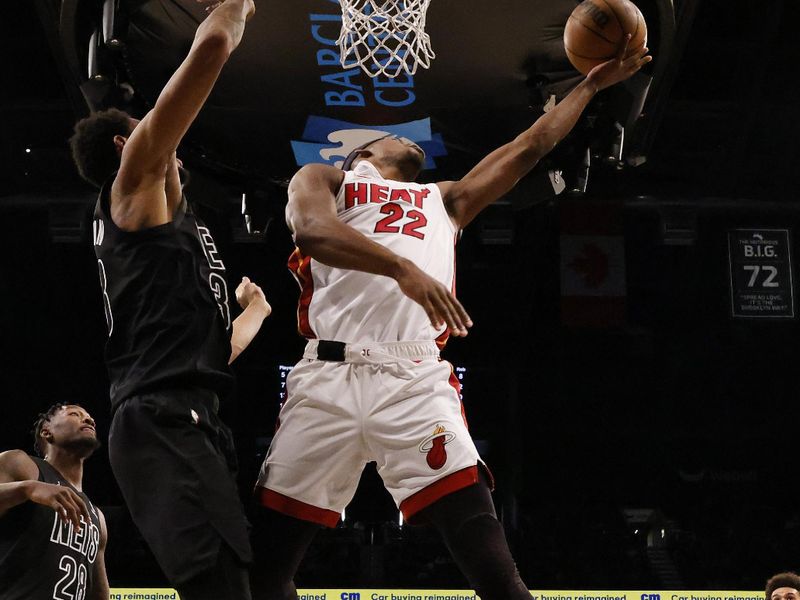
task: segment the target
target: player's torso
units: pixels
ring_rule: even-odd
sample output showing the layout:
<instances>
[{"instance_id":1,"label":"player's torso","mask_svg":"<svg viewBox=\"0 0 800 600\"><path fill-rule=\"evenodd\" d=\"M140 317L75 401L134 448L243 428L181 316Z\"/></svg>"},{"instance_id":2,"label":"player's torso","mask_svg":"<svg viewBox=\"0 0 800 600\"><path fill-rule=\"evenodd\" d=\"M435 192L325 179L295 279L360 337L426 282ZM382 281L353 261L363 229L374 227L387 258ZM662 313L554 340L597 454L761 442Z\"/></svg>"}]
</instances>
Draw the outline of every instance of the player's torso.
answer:
<instances>
[{"instance_id":1,"label":"player's torso","mask_svg":"<svg viewBox=\"0 0 800 600\"><path fill-rule=\"evenodd\" d=\"M106 350L106 358L112 382L112 401L135 392L142 392L158 384L190 385L217 388L230 377L227 365L231 319L224 265L209 231L183 202L172 222L156 227L132 233L119 230L111 219L107 196L100 196L93 224L94 244L109 335Z\"/></svg>"},{"instance_id":2,"label":"player's torso","mask_svg":"<svg viewBox=\"0 0 800 600\"><path fill-rule=\"evenodd\" d=\"M417 184L383 179L370 163L362 160L353 171L346 172L336 199L337 216L345 223L365 236L412 262L449 289L454 289L454 251L457 229L446 211L439 188L434 184ZM303 297L301 301L300 321L301 332L308 337L341 341L411 341L437 339L444 331L433 329L423 308L402 293L394 279L353 270L333 268L313 260L309 264L313 289L307 309L307 331L303 331ZM309 273L300 273L301 286Z\"/></svg>"},{"instance_id":3,"label":"player's torso","mask_svg":"<svg viewBox=\"0 0 800 600\"><path fill-rule=\"evenodd\" d=\"M97 559L100 543L100 526L99 513L86 495L71 488L81 496L89 509L92 522L77 531L71 523L65 524L51 508L29 502L14 508L4 516L0 525L0 596L5 600L50 600L54 598L85 598L93 583L94 566ZM70 486L53 468L39 459L34 459L40 467L40 481L53 484Z\"/></svg>"}]
</instances>

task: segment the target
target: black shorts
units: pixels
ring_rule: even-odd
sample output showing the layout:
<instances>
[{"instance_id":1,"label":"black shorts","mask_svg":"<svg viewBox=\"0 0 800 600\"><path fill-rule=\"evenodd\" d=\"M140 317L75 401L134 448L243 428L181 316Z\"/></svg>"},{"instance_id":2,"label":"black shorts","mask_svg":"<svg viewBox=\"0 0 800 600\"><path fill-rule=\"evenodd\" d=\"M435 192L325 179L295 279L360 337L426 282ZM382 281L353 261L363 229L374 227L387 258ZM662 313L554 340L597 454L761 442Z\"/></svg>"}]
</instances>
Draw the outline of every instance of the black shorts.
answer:
<instances>
[{"instance_id":1,"label":"black shorts","mask_svg":"<svg viewBox=\"0 0 800 600\"><path fill-rule=\"evenodd\" d=\"M109 435L109 453L112 469L133 519L168 579L175 587L216 564L221 541L228 544L243 563L251 563L252 555L249 539L249 524L245 516L235 480L236 457L230 430L217 416L218 398L212 391L196 390L165 390L133 397L123 402L114 413Z\"/></svg>"}]
</instances>

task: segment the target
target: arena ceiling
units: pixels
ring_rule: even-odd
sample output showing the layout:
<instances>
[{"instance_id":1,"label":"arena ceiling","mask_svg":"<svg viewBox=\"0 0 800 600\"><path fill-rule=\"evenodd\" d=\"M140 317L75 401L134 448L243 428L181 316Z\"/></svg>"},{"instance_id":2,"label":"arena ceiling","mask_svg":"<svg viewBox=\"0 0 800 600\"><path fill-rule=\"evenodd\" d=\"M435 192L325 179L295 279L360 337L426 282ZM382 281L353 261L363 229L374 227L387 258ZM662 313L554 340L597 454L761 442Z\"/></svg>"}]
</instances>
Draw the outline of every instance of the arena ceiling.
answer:
<instances>
[{"instance_id":1,"label":"arena ceiling","mask_svg":"<svg viewBox=\"0 0 800 600\"><path fill-rule=\"evenodd\" d=\"M427 26L437 56L430 69L393 80L373 80L358 71L345 71L335 62L338 3L331 0L259 0L257 14L183 147L190 165L241 189L266 189L274 182L283 183L299 166L310 161L336 162L370 130L408 133L427 148L430 159L426 179L459 177L489 149L514 135L534 119L552 93L560 98L578 80L561 47L562 27L576 0L505 0L501 2L432 0ZM743 197L790 200L800 127L793 115L799 96L792 81L794 47L790 27L799 8L788 0L731 3L717 0L639 0L648 22L654 63L640 78L598 100L588 113L599 118L583 124L548 167L574 169L587 145L601 158L613 144L613 120L626 126L624 175L596 178L595 191L617 190L649 195ZM192 0L35 0L36 13L13 24L5 20L6 38L24 60L8 65L4 88L12 93L0 105L7 132L2 149L11 155L8 190L41 186L40 179L73 180L64 142L71 122L90 107L120 106L138 114L145 112L186 52L204 9ZM32 142L40 157L19 155Z\"/></svg>"},{"instance_id":2,"label":"arena ceiling","mask_svg":"<svg viewBox=\"0 0 800 600\"><path fill-rule=\"evenodd\" d=\"M458 177L489 149L511 137L536 117L552 92L559 98L581 78L567 60L561 42L565 21L577 3L572 0L519 0L500 3L434 0L428 14L427 29L437 56L429 69L420 69L415 76L369 77L358 68L342 68L336 43L342 23L339 3L328 0L277 1L258 1L257 12L191 132L189 143L209 162L252 178L286 179L301 165L314 161L336 164L354 147L381 132L403 133L427 149L429 170L440 170L433 178ZM120 87L135 92L131 110L140 112L151 106L166 81L185 55L197 26L206 16L202 5L193 0L127 0L104 3L117 6L112 18L107 10L93 13L79 0L66 0L61 11L61 40L74 73L91 73L92 79L82 85L92 106L126 103ZM645 0L653 27L652 43L658 44L661 20L671 39L675 27L671 6L662 5L662 19L655 0ZM628 93L643 101L651 77L641 74ZM618 108L626 119L629 106ZM88 42L96 30L97 44Z\"/></svg>"}]
</instances>

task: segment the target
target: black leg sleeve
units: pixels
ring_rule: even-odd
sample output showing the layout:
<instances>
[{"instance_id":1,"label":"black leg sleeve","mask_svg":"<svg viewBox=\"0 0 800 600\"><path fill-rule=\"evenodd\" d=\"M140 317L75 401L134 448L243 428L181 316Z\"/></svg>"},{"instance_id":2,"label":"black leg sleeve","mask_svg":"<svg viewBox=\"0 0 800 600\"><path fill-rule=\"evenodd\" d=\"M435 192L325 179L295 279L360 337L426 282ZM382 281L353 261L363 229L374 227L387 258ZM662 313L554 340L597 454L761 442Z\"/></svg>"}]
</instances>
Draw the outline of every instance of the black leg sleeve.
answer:
<instances>
[{"instance_id":1,"label":"black leg sleeve","mask_svg":"<svg viewBox=\"0 0 800 600\"><path fill-rule=\"evenodd\" d=\"M293 579L301 561L321 525L287 516L269 509L259 507L254 518L256 536L253 540L255 563L252 572L253 600L297 600L297 594Z\"/></svg>"},{"instance_id":2,"label":"black leg sleeve","mask_svg":"<svg viewBox=\"0 0 800 600\"><path fill-rule=\"evenodd\" d=\"M456 562L482 600L530 600L531 594L521 580L507 544L502 526L496 517L490 491L483 477L478 483L441 498L420 513L439 530Z\"/></svg>"}]
</instances>

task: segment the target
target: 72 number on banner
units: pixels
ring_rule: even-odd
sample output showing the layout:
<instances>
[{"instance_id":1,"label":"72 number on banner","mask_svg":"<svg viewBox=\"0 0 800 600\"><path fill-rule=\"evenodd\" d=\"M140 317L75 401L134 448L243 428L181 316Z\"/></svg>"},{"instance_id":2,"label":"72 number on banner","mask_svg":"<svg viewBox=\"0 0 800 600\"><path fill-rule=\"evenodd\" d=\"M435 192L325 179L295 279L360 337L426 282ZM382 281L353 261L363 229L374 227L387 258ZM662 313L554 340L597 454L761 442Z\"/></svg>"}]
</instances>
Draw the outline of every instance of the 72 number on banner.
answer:
<instances>
[{"instance_id":1,"label":"72 number on banner","mask_svg":"<svg viewBox=\"0 0 800 600\"><path fill-rule=\"evenodd\" d=\"M778 274L778 270L776 267L768 265L742 265L743 270L751 272L750 278L747 284L749 288L755 287L759 274L762 273L767 275L761 284L761 287L766 288L775 288L780 286L779 282L775 281L775 279Z\"/></svg>"}]
</instances>

